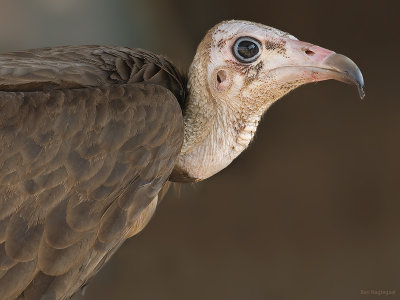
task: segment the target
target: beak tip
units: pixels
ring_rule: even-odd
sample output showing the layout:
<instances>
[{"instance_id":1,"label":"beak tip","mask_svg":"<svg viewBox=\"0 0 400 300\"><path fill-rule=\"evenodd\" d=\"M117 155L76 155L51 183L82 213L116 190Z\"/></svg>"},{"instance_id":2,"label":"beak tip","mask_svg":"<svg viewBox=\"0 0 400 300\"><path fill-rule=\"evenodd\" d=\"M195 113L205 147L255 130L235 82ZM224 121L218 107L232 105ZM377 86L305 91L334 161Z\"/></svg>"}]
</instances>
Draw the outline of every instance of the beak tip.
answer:
<instances>
[{"instance_id":1,"label":"beak tip","mask_svg":"<svg viewBox=\"0 0 400 300\"><path fill-rule=\"evenodd\" d=\"M325 64L330 67L331 67L340 74L343 76L335 79L337 79L357 86L359 95L362 100L365 96L364 85L364 81L363 76L360 70L356 64L352 60L345 56L340 54L334 53L325 60Z\"/></svg>"},{"instance_id":2,"label":"beak tip","mask_svg":"<svg viewBox=\"0 0 400 300\"><path fill-rule=\"evenodd\" d=\"M356 83L356 84L360 98L361 99L363 99L365 96L365 89L363 77L360 70L357 68L358 70L357 75L359 75L355 77L354 80Z\"/></svg>"},{"instance_id":3,"label":"beak tip","mask_svg":"<svg viewBox=\"0 0 400 300\"><path fill-rule=\"evenodd\" d=\"M364 99L365 95L365 93L364 86L358 85L358 90L360 98L360 99Z\"/></svg>"},{"instance_id":4,"label":"beak tip","mask_svg":"<svg viewBox=\"0 0 400 300\"><path fill-rule=\"evenodd\" d=\"M357 87L360 98L361 99L363 99L365 96L365 90L364 81L361 72L359 72L359 77L354 80Z\"/></svg>"},{"instance_id":5,"label":"beak tip","mask_svg":"<svg viewBox=\"0 0 400 300\"><path fill-rule=\"evenodd\" d=\"M353 81L356 84L360 98L363 99L365 96L365 89L363 76L361 72L357 66L352 62L354 65L354 69L351 75L349 74Z\"/></svg>"}]
</instances>

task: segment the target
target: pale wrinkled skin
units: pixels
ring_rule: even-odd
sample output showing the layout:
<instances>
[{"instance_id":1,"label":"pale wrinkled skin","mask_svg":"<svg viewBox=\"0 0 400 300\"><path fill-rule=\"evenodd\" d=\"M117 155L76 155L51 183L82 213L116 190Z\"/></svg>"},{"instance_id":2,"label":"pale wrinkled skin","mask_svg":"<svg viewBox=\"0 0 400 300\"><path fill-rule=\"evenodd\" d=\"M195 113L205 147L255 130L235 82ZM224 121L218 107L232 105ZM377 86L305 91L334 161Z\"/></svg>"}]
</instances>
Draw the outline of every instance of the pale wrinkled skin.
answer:
<instances>
[{"instance_id":1,"label":"pale wrinkled skin","mask_svg":"<svg viewBox=\"0 0 400 300\"><path fill-rule=\"evenodd\" d=\"M263 114L273 103L292 90L306 83L330 79L345 81L350 79L362 82L362 76L357 67L351 60L337 60L338 64L326 64L327 58L339 57L335 52L307 43L299 41L292 35L264 25L250 22L234 20L220 23L210 30L198 47L196 55L189 71L189 97L185 113L185 139L182 152L178 159L178 168L190 178L200 180L210 177L230 164L242 151L246 149L253 138L259 122ZM242 37L253 37L261 43L260 55L253 63L242 63L234 56L232 48L235 41ZM346 75L349 70L353 72L356 79Z\"/></svg>"}]
</instances>

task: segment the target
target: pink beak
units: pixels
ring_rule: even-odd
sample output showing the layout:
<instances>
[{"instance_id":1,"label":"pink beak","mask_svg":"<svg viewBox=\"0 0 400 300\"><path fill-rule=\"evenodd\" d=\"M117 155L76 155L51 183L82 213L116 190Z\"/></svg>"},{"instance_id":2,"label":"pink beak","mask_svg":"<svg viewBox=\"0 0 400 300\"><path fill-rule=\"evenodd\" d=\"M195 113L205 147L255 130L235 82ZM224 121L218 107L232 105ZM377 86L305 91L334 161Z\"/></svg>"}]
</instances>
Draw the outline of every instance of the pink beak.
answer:
<instances>
[{"instance_id":1,"label":"pink beak","mask_svg":"<svg viewBox=\"0 0 400 300\"><path fill-rule=\"evenodd\" d=\"M286 39L286 61L283 66L280 66L272 70L277 75L286 81L300 79L306 83L332 79L344 82L350 84L356 85L361 99L365 97L364 86L364 82L362 74L359 68L352 60L345 56L324 48L304 42L290 39Z\"/></svg>"}]
</instances>

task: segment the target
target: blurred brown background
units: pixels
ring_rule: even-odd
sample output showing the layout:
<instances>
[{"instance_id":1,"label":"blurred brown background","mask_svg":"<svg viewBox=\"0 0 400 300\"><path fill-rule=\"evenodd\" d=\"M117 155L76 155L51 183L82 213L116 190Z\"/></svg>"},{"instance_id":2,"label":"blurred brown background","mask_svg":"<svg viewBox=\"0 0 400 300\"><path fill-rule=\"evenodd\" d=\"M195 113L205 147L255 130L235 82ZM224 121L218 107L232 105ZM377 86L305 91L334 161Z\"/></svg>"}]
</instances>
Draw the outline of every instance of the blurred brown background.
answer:
<instances>
[{"instance_id":1,"label":"blurred brown background","mask_svg":"<svg viewBox=\"0 0 400 300\"><path fill-rule=\"evenodd\" d=\"M206 31L217 22L227 19L247 19L270 25L291 33L300 39L314 43L347 55L357 63L364 74L367 95L364 102L358 99L356 89L337 82L325 82L299 88L274 105L266 114L259 129L255 143L223 172L202 183L184 187L180 196L171 190L146 229L138 236L126 242L109 263L89 285L85 300L118 299L271 299L276 300L301 299L377 299L375 295L361 295L360 290L393 290L397 294L384 299L400 298L400 166L399 32L400 26L396 1L374 1L222 0L187 1L183 0L112 1L100 0L1 0L0 5L0 51L64 44L114 44L148 49L165 54L184 69L188 67L197 45Z\"/></svg>"}]
</instances>

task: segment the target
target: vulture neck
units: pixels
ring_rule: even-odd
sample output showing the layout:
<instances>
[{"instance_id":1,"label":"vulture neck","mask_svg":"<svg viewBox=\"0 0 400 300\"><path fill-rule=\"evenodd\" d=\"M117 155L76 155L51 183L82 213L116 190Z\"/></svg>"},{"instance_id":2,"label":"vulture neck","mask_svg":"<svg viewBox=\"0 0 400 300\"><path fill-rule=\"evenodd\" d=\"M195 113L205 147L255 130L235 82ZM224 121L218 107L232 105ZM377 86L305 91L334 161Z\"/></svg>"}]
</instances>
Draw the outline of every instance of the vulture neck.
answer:
<instances>
[{"instance_id":1,"label":"vulture neck","mask_svg":"<svg viewBox=\"0 0 400 300\"><path fill-rule=\"evenodd\" d=\"M208 87L207 73L201 63L195 61L199 59L197 54L189 72L188 93L188 97L184 111L184 142L181 152L178 157L177 164L171 176L171 181L195 182L205 179L215 174L229 165L242 151L246 149L253 137L264 109L251 112L226 105L226 101L222 101L213 97Z\"/></svg>"}]
</instances>

